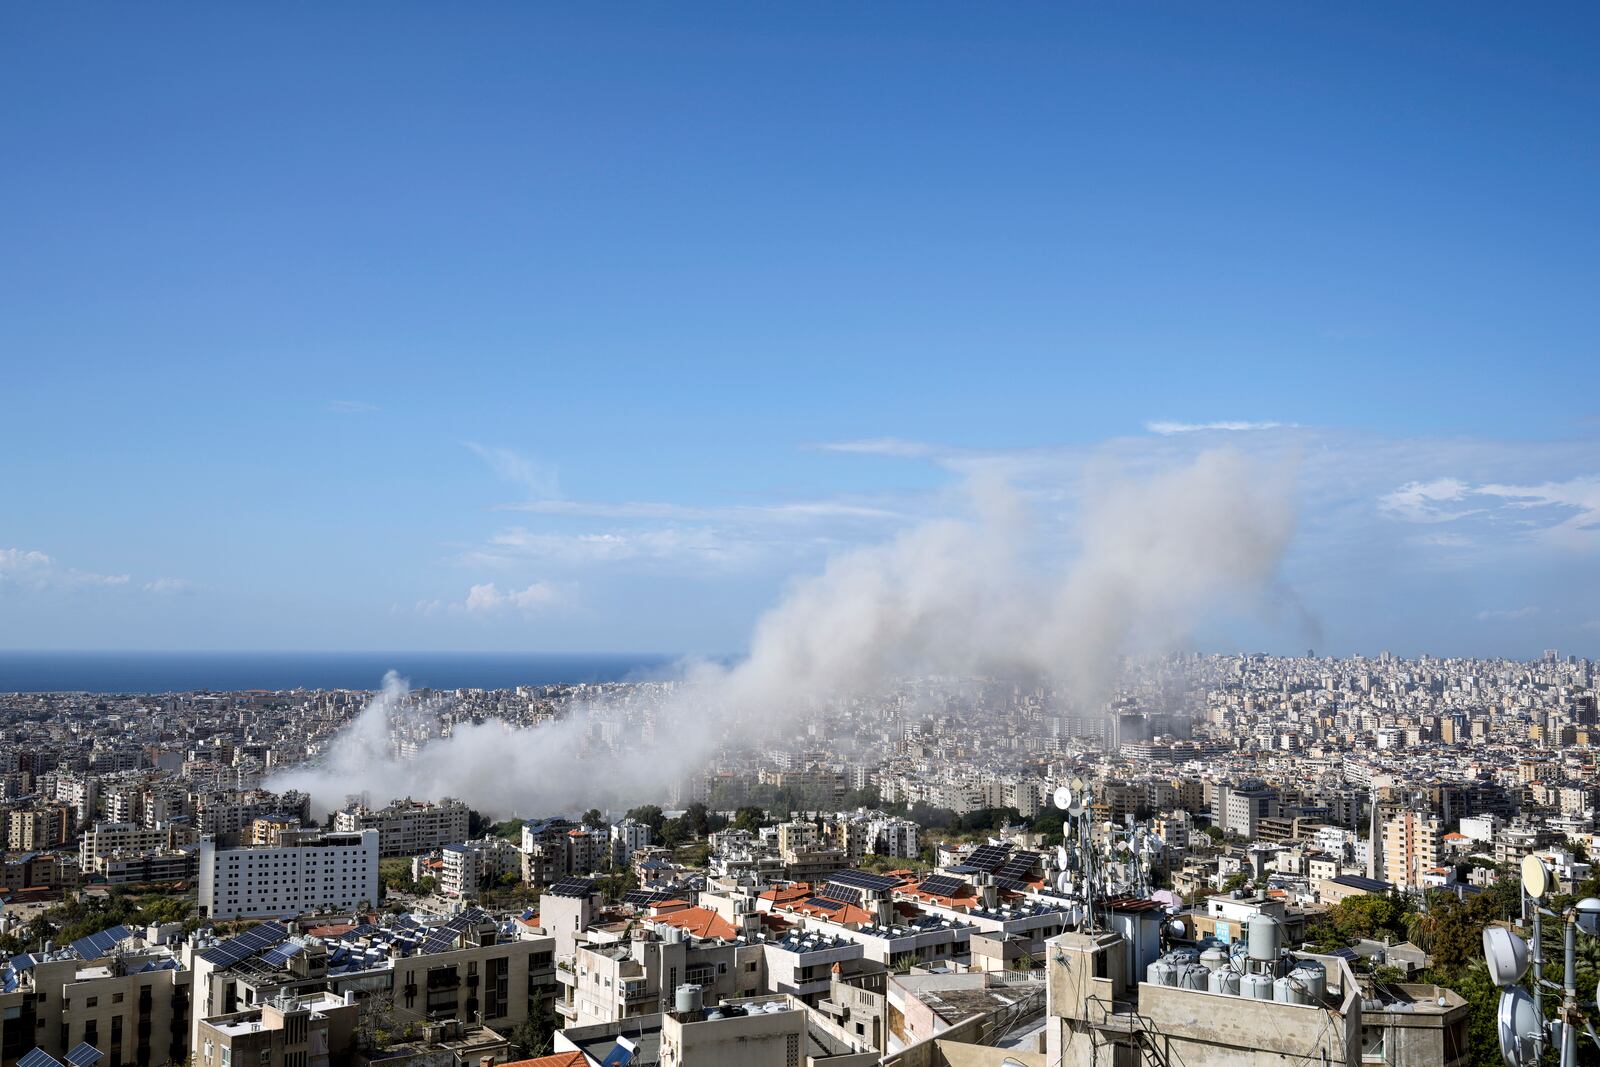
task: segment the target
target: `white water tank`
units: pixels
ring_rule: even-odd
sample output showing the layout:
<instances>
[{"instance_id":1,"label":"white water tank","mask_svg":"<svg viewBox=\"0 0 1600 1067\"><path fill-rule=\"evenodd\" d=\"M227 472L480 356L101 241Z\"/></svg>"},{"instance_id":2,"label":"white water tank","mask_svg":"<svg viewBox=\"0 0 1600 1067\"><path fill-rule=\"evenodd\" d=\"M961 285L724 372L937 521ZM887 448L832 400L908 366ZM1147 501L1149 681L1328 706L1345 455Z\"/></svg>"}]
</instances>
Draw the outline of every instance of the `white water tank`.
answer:
<instances>
[{"instance_id":1,"label":"white water tank","mask_svg":"<svg viewBox=\"0 0 1600 1067\"><path fill-rule=\"evenodd\" d=\"M1208 971L1215 972L1224 968L1228 960L1228 955L1221 947L1211 946L1201 953L1200 962Z\"/></svg>"},{"instance_id":2,"label":"white water tank","mask_svg":"<svg viewBox=\"0 0 1600 1067\"><path fill-rule=\"evenodd\" d=\"M1261 1000L1273 1000L1273 979L1265 975L1253 974L1245 974L1240 979L1240 995L1245 998Z\"/></svg>"},{"instance_id":3,"label":"white water tank","mask_svg":"<svg viewBox=\"0 0 1600 1067\"><path fill-rule=\"evenodd\" d=\"M1320 1003L1326 998L1326 968L1319 962L1311 960L1300 960L1288 976L1307 992L1309 1003Z\"/></svg>"},{"instance_id":4,"label":"white water tank","mask_svg":"<svg viewBox=\"0 0 1600 1067\"><path fill-rule=\"evenodd\" d=\"M1251 959L1264 962L1277 962L1281 945L1281 931L1279 922L1270 915L1258 914L1249 921L1248 928L1248 954Z\"/></svg>"},{"instance_id":5,"label":"white water tank","mask_svg":"<svg viewBox=\"0 0 1600 1067\"><path fill-rule=\"evenodd\" d=\"M1210 973L1208 979L1207 986L1208 992L1236 996L1240 994L1240 975L1231 969L1221 968Z\"/></svg>"},{"instance_id":6,"label":"white water tank","mask_svg":"<svg viewBox=\"0 0 1600 1067\"><path fill-rule=\"evenodd\" d=\"M675 1005L677 1013L690 1013L699 1011L702 1005L702 989L698 984L687 983L679 985L675 993Z\"/></svg>"},{"instance_id":7,"label":"white water tank","mask_svg":"<svg viewBox=\"0 0 1600 1067\"><path fill-rule=\"evenodd\" d=\"M1311 999L1308 993L1290 976L1284 976L1273 981L1273 999L1278 1002L1283 1003L1310 1004Z\"/></svg>"},{"instance_id":8,"label":"white water tank","mask_svg":"<svg viewBox=\"0 0 1600 1067\"><path fill-rule=\"evenodd\" d=\"M1185 947L1173 949L1167 953L1168 960L1178 966L1195 963L1199 960L1199 954L1195 949Z\"/></svg>"},{"instance_id":9,"label":"white water tank","mask_svg":"<svg viewBox=\"0 0 1600 1067\"><path fill-rule=\"evenodd\" d=\"M1205 991L1210 973L1205 967L1197 963L1190 963L1182 966L1178 969L1178 984L1180 988Z\"/></svg>"},{"instance_id":10,"label":"white water tank","mask_svg":"<svg viewBox=\"0 0 1600 1067\"><path fill-rule=\"evenodd\" d=\"M1174 965L1163 958L1156 961L1148 966L1146 981L1152 984L1167 986L1176 986L1178 982L1178 971Z\"/></svg>"}]
</instances>

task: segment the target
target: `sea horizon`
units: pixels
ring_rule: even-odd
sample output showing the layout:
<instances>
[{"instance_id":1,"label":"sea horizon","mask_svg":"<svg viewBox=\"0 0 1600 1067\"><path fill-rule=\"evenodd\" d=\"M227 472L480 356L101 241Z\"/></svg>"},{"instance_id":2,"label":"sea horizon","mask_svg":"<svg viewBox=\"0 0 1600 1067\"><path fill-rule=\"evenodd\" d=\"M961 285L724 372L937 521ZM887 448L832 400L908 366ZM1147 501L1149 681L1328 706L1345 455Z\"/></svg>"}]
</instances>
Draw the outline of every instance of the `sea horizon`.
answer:
<instances>
[{"instance_id":1,"label":"sea horizon","mask_svg":"<svg viewBox=\"0 0 1600 1067\"><path fill-rule=\"evenodd\" d=\"M79 692L120 695L176 692L315 689L375 690L381 686L385 675L392 669L416 688L456 689L461 688L503 689L515 686L609 682L660 677L685 656L675 653L633 652L289 651L211 650L190 651L90 650L0 650L0 692Z\"/></svg>"}]
</instances>

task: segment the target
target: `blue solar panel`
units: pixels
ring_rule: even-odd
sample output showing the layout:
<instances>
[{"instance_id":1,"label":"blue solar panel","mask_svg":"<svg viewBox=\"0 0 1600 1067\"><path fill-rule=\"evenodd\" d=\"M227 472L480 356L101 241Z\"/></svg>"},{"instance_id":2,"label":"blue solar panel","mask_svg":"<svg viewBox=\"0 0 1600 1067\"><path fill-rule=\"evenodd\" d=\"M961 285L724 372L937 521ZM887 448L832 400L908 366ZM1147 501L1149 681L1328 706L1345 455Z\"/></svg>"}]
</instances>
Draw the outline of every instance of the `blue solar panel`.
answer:
<instances>
[{"instance_id":1,"label":"blue solar panel","mask_svg":"<svg viewBox=\"0 0 1600 1067\"><path fill-rule=\"evenodd\" d=\"M985 845L977 848L967 857L966 864L988 872L993 872L1005 862L1010 852L1010 846L999 846Z\"/></svg>"},{"instance_id":2,"label":"blue solar panel","mask_svg":"<svg viewBox=\"0 0 1600 1067\"><path fill-rule=\"evenodd\" d=\"M273 967L284 967L290 959L304 951L303 946L293 942L286 942L264 952L261 957L262 962Z\"/></svg>"},{"instance_id":3,"label":"blue solar panel","mask_svg":"<svg viewBox=\"0 0 1600 1067\"><path fill-rule=\"evenodd\" d=\"M883 892L898 886L901 879L873 874L857 870L843 870L830 875L828 882L870 892Z\"/></svg>"},{"instance_id":4,"label":"blue solar panel","mask_svg":"<svg viewBox=\"0 0 1600 1067\"><path fill-rule=\"evenodd\" d=\"M284 940L289 936L287 928L276 922L263 923L236 937L214 946L200 954L200 958L218 967L229 967Z\"/></svg>"},{"instance_id":5,"label":"blue solar panel","mask_svg":"<svg viewBox=\"0 0 1600 1067\"><path fill-rule=\"evenodd\" d=\"M804 902L806 906L818 908L827 911L833 911L838 910L846 906L846 902L836 900L822 897L811 897Z\"/></svg>"},{"instance_id":6,"label":"blue solar panel","mask_svg":"<svg viewBox=\"0 0 1600 1067\"><path fill-rule=\"evenodd\" d=\"M17 1067L64 1067L60 1062L38 1047L23 1055L17 1062Z\"/></svg>"},{"instance_id":7,"label":"blue solar panel","mask_svg":"<svg viewBox=\"0 0 1600 1067\"><path fill-rule=\"evenodd\" d=\"M634 1061L635 1049L620 1042L601 1060L601 1067L626 1067Z\"/></svg>"},{"instance_id":8,"label":"blue solar panel","mask_svg":"<svg viewBox=\"0 0 1600 1067\"><path fill-rule=\"evenodd\" d=\"M91 1045L85 1042L77 1045L67 1053L65 1058L70 1067L94 1067L103 1057L103 1053Z\"/></svg>"},{"instance_id":9,"label":"blue solar panel","mask_svg":"<svg viewBox=\"0 0 1600 1067\"><path fill-rule=\"evenodd\" d=\"M71 947L82 960L91 960L104 956L131 933L130 927L119 925L79 939L71 943Z\"/></svg>"},{"instance_id":10,"label":"blue solar panel","mask_svg":"<svg viewBox=\"0 0 1600 1067\"><path fill-rule=\"evenodd\" d=\"M941 896L948 896L952 897L959 892L965 883L959 879L947 876L936 876L927 878L917 887L920 892Z\"/></svg>"}]
</instances>

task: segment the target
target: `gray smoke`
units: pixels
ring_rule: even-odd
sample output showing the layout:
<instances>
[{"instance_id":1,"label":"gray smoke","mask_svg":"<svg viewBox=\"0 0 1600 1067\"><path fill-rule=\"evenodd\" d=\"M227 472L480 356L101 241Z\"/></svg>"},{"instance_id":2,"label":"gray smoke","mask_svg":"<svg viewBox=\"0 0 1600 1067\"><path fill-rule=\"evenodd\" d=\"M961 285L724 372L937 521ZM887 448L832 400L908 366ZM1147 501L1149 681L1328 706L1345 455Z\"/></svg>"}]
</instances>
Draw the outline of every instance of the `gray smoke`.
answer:
<instances>
[{"instance_id":1,"label":"gray smoke","mask_svg":"<svg viewBox=\"0 0 1600 1067\"><path fill-rule=\"evenodd\" d=\"M842 553L813 576L797 581L755 627L748 657L732 668L690 663L656 718L654 745L638 745L623 761L591 759L590 720L605 707L575 707L566 719L520 730L497 721L458 727L407 762L390 758L386 741L400 692L389 682L320 764L279 775L273 787L307 789L322 808L364 789L380 802L394 796L457 796L483 812L524 815L664 799L666 790L700 768L719 746L754 738L792 721L789 714L827 696L876 694L898 677L1027 673L1063 685L1081 710L1103 706L1124 657L1179 648L1210 611L1254 611L1279 585L1276 574L1295 527L1291 485L1286 473L1222 449L1167 471L1136 477L1107 470L1089 479L1067 538L1045 538L1021 493L982 477L970 481L971 517L926 522L883 544Z\"/></svg>"}]
</instances>

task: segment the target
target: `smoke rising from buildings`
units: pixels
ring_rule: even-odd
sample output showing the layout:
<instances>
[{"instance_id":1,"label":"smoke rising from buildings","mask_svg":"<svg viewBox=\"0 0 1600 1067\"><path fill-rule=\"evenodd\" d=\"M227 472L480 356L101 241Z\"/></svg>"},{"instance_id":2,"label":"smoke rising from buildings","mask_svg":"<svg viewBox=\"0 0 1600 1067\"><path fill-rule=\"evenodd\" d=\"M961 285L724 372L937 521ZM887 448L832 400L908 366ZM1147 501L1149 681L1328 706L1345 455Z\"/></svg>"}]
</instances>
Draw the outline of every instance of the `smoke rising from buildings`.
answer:
<instances>
[{"instance_id":1,"label":"smoke rising from buildings","mask_svg":"<svg viewBox=\"0 0 1600 1067\"><path fill-rule=\"evenodd\" d=\"M1021 492L981 476L968 482L971 517L933 520L912 528L886 543L844 552L818 574L796 581L756 625L747 658L728 669L707 663L688 664L656 719L653 742L600 761L588 758L591 718L605 708L573 708L567 718L522 730L497 721L460 725L404 762L389 755L389 727L402 705L400 683L393 677L320 763L275 776L272 787L307 789L321 809L363 790L380 803L393 796L455 796L488 813L525 815L659 800L721 745L781 732L793 711L822 696L877 693L895 678L924 675L1014 674L1046 679L1065 688L1080 711L1104 705L1124 656L1179 648L1210 611L1251 611L1271 592L1295 523L1288 475L1229 450L1216 450L1173 469L1136 477L1103 471L1089 478L1066 536L1045 532Z\"/></svg>"}]
</instances>

